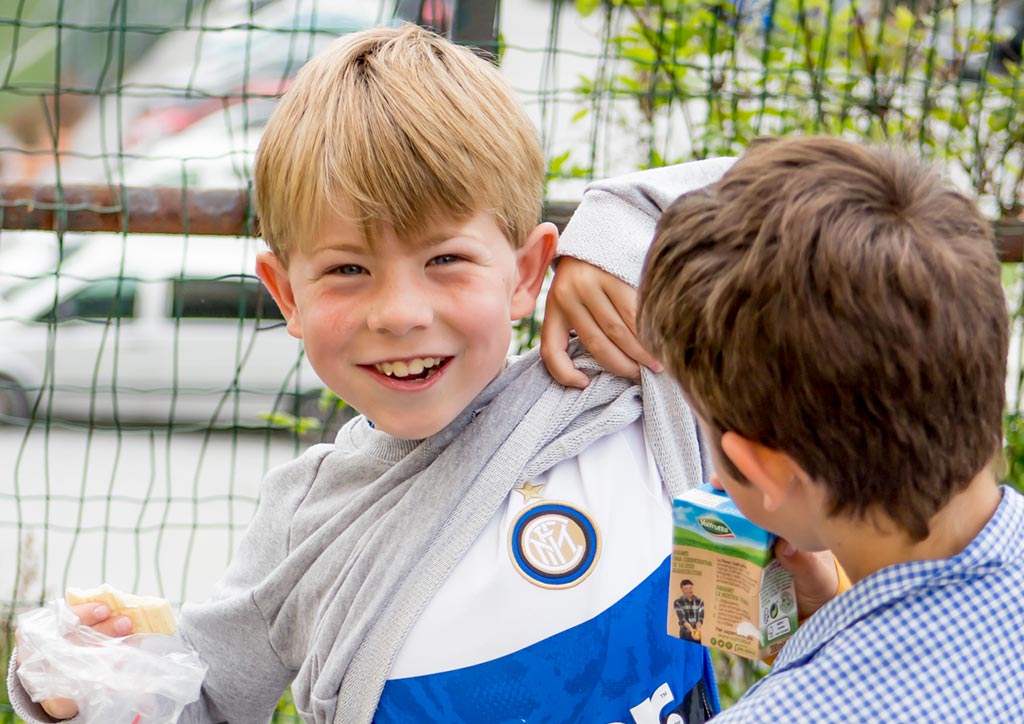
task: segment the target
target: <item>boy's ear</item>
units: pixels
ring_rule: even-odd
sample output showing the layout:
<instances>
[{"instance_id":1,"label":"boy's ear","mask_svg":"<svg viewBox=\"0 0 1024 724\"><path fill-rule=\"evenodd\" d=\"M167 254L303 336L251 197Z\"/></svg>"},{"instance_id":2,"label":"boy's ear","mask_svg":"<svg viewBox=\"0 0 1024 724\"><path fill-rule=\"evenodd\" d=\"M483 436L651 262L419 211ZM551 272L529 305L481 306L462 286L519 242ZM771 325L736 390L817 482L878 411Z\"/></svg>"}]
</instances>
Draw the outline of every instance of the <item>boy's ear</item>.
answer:
<instances>
[{"instance_id":1,"label":"boy's ear","mask_svg":"<svg viewBox=\"0 0 1024 724\"><path fill-rule=\"evenodd\" d=\"M516 251L518 278L511 300L510 315L513 321L526 317L533 311L548 269L556 253L558 237L557 227L549 222L544 222L535 227L522 247Z\"/></svg>"},{"instance_id":2,"label":"boy's ear","mask_svg":"<svg viewBox=\"0 0 1024 724\"><path fill-rule=\"evenodd\" d=\"M777 510L792 490L802 472L788 455L746 438L733 431L727 431L722 435L721 442L722 451L748 481L762 496L764 510L769 511Z\"/></svg>"},{"instance_id":3,"label":"boy's ear","mask_svg":"<svg viewBox=\"0 0 1024 724\"><path fill-rule=\"evenodd\" d=\"M269 251L264 251L257 254L256 265L256 272L274 299L287 323L287 329L292 336L301 339L302 335L301 321L297 309L287 270L275 254Z\"/></svg>"}]
</instances>

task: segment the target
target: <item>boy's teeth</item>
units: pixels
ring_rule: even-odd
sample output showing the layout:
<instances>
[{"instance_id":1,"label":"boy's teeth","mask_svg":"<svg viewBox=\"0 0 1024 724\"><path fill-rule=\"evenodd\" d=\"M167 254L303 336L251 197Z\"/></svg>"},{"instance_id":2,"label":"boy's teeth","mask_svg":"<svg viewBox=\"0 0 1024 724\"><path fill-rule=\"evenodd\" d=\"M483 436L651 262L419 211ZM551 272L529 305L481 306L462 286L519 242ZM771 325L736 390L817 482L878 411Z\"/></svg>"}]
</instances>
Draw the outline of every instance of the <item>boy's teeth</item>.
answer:
<instances>
[{"instance_id":1,"label":"boy's teeth","mask_svg":"<svg viewBox=\"0 0 1024 724\"><path fill-rule=\"evenodd\" d=\"M416 358L408 361L384 362L374 365L378 371L389 376L400 378L406 377L410 375L420 375L424 370L428 370L440 364L443 358L424 357L426 358Z\"/></svg>"}]
</instances>

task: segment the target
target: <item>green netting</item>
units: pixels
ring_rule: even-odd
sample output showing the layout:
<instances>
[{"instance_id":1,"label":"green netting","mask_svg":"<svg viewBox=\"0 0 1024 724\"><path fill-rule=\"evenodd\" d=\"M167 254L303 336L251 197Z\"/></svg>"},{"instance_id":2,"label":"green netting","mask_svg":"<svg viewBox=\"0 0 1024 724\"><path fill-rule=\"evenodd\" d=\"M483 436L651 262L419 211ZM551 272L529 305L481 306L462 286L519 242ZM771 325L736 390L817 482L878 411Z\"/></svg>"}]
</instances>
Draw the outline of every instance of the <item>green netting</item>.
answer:
<instances>
[{"instance_id":1,"label":"green netting","mask_svg":"<svg viewBox=\"0 0 1024 724\"><path fill-rule=\"evenodd\" d=\"M0 189L23 184L55 185L58 228L80 207L62 200L76 185L248 190L255 147L275 100L307 57L339 34L401 16L427 15L432 23L492 49L541 131L549 167L549 201L576 201L587 179L678 161L739 152L758 134L825 133L904 146L936 161L997 222L1010 229L1021 214L1024 132L1019 59L1024 3L824 0L508 0L498 5L483 1L268 0L0 0ZM75 586L108 581L120 587L164 595L176 604L207 595L254 509L263 472L332 430L346 413L321 388L251 276L255 241L205 238L192 233L197 220L179 208L168 208L180 231L168 236L7 229L0 233L0 473L0 650L8 641L15 613ZM1014 412L1007 417L1012 478L1024 471L1024 429ZM749 664L722 662L726 697L739 695L752 675ZM1020 408L1020 348L1011 357L1010 410ZM1024 285L1017 265L1006 265L1006 283L1016 309ZM536 341L536 319L519 328L520 345Z\"/></svg>"}]
</instances>

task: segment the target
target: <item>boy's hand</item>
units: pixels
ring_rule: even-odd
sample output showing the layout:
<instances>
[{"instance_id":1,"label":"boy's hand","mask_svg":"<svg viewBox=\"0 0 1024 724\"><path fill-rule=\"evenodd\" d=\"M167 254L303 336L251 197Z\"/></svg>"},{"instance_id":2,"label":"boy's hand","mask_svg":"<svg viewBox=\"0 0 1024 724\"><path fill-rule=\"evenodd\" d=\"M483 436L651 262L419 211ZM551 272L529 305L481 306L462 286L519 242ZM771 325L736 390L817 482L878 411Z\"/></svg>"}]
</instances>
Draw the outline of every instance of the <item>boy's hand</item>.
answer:
<instances>
[{"instance_id":1,"label":"boy's hand","mask_svg":"<svg viewBox=\"0 0 1024 724\"><path fill-rule=\"evenodd\" d=\"M589 384L589 378L574 367L566 351L571 329L575 331L582 344L607 371L623 377L639 379L641 364L659 373L662 367L639 342L636 331L636 290L618 278L590 264L571 257L563 257L559 261L546 301L541 336L541 356L553 378L562 385L583 388Z\"/></svg>"},{"instance_id":2,"label":"boy's hand","mask_svg":"<svg viewBox=\"0 0 1024 724\"><path fill-rule=\"evenodd\" d=\"M776 556L782 566L792 575L796 590L798 617L802 622L839 594L839 578L835 559L829 551L811 552L800 551L783 539L778 539L775 545Z\"/></svg>"},{"instance_id":3,"label":"boy's hand","mask_svg":"<svg viewBox=\"0 0 1024 724\"><path fill-rule=\"evenodd\" d=\"M86 603L69 607L70 611L78 617L82 625L86 625L103 634L112 637L123 637L132 633L132 620L126 616L110 617L110 610L105 604L97 603ZM65 698L51 698L40 702L43 709L52 717L56 719L67 719L75 717L78 713L78 708L73 700ZM15 637L18 648L18 664L20 667L22 650L20 643L19 631L15 630Z\"/></svg>"}]
</instances>

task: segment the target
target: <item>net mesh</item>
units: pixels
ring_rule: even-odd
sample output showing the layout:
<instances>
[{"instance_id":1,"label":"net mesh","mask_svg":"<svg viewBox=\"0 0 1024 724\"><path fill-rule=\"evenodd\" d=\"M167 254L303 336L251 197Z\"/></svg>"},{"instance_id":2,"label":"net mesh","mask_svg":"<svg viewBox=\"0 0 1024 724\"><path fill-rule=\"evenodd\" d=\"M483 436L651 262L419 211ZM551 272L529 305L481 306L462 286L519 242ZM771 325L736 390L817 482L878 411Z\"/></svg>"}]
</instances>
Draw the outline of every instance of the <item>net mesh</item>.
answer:
<instances>
[{"instance_id":1,"label":"net mesh","mask_svg":"<svg viewBox=\"0 0 1024 724\"><path fill-rule=\"evenodd\" d=\"M680 161L739 153L757 134L824 133L908 147L941 165L951 180L975 198L997 226L1003 258L1020 262L1024 128L1020 64L1024 2L852 0L461 0L216 0L0 0L0 182L0 460L0 647L8 647L15 614L75 585L112 584L181 601L204 598L229 559L255 506L263 473L334 430L351 413L318 383L251 271L257 251L248 203L254 148L277 99L304 60L339 34L398 18L420 21L491 50L541 131L549 172L549 214L563 219L589 179ZM1021 339L1015 316L1007 434L1010 480L1024 476L1024 425L1019 424ZM1004 276L1011 303L1019 309L1023 284L1018 263L1007 263ZM727 697L740 694L752 672L730 663ZM520 347L536 342L538 320L530 318L517 330ZM135 233L143 219L158 219L163 235ZM209 236L218 221L231 216L230 236ZM298 719L286 699L277 720ZM231 190L234 205L203 192ZM13 718L0 689L0 721Z\"/></svg>"}]
</instances>

